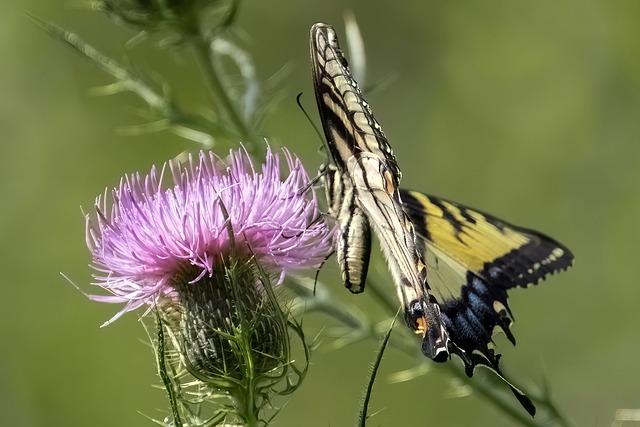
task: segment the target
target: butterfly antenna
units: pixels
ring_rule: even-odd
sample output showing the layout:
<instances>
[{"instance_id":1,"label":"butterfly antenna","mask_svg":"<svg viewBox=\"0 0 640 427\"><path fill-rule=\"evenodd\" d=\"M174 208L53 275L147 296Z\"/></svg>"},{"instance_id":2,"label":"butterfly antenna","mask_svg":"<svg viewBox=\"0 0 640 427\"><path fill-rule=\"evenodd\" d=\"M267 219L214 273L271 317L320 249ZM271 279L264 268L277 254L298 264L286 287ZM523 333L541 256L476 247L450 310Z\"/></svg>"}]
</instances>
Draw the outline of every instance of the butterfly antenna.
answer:
<instances>
[{"instance_id":1,"label":"butterfly antenna","mask_svg":"<svg viewBox=\"0 0 640 427\"><path fill-rule=\"evenodd\" d=\"M321 143L323 150L325 146L323 136L316 124L313 121L301 102L301 98L303 94L301 91L296 97L296 102L300 109L307 119L315 131Z\"/></svg>"},{"instance_id":2,"label":"butterfly antenna","mask_svg":"<svg viewBox=\"0 0 640 427\"><path fill-rule=\"evenodd\" d=\"M325 263L328 259L328 257L326 257L322 262L316 271L314 278L313 288L313 292L312 293L314 297L316 296L316 292L317 284L320 272Z\"/></svg>"},{"instance_id":3,"label":"butterfly antenna","mask_svg":"<svg viewBox=\"0 0 640 427\"><path fill-rule=\"evenodd\" d=\"M322 135L319 129L313 121L308 113L301 103L301 98L303 94L301 91L296 97L296 102L302 112L315 131L316 135L317 135L321 142L321 149L325 149L324 139L323 141ZM309 189L317 184L320 179L324 176L324 172L320 172L313 178L303 187L300 190L298 194L302 194L309 190Z\"/></svg>"}]
</instances>

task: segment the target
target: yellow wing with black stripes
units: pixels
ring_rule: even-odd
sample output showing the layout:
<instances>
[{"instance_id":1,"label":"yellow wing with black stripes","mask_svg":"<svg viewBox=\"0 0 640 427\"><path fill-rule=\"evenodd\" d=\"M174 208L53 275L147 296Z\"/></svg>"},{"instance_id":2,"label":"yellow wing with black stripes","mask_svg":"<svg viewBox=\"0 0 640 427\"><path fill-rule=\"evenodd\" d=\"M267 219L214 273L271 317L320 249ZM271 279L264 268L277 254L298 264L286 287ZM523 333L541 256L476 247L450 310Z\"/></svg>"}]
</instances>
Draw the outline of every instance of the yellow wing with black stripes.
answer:
<instances>
[{"instance_id":1,"label":"yellow wing with black stripes","mask_svg":"<svg viewBox=\"0 0 640 427\"><path fill-rule=\"evenodd\" d=\"M536 284L550 274L566 269L572 265L573 255L568 248L555 240L539 232L515 226L490 215L447 200L414 191L400 190L404 208L414 225L427 267L427 280L440 305L442 316L451 339L465 354L460 356L465 360L468 375L472 375L474 366L480 363L491 368L502 376L498 368L499 357L490 347L495 326L503 330L510 341L515 345L515 339L510 329L513 317L507 301L507 291L512 288Z\"/></svg>"}]
</instances>

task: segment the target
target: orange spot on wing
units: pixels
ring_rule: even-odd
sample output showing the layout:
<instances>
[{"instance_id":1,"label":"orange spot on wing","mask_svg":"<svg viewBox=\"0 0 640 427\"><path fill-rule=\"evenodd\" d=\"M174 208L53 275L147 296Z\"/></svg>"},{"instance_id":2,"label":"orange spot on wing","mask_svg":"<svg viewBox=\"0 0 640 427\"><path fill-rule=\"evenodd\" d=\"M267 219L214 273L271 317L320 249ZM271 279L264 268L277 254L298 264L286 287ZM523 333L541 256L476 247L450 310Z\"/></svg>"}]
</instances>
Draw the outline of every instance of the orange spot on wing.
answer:
<instances>
[{"instance_id":1,"label":"orange spot on wing","mask_svg":"<svg viewBox=\"0 0 640 427\"><path fill-rule=\"evenodd\" d=\"M426 318L422 317L421 317L416 320L417 325L418 325L416 330L415 333L418 334L422 334L424 337L426 334L427 327L427 323Z\"/></svg>"},{"instance_id":2,"label":"orange spot on wing","mask_svg":"<svg viewBox=\"0 0 640 427\"><path fill-rule=\"evenodd\" d=\"M385 189L389 195L394 195L396 191L396 188L393 181L393 177L390 171L389 170L385 170L383 175L385 180Z\"/></svg>"}]
</instances>

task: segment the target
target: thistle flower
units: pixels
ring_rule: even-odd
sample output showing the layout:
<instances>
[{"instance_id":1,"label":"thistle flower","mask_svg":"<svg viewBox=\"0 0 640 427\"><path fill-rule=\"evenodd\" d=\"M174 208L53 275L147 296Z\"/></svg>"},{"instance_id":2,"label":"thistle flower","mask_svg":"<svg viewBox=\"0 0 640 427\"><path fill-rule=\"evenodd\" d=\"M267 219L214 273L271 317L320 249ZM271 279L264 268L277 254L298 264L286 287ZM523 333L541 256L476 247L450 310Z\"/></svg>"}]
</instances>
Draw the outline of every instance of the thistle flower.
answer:
<instances>
[{"instance_id":1,"label":"thistle flower","mask_svg":"<svg viewBox=\"0 0 640 427\"><path fill-rule=\"evenodd\" d=\"M332 251L332 231L322 219L313 192L304 190L309 186L309 178L299 160L282 150L286 162L285 179L281 178L280 157L269 149L261 171L257 171L245 151L232 151L226 161L202 151L196 161L191 156L185 166L169 161L173 186L167 189L162 186L166 166L158 173L154 167L146 177L136 174L123 178L109 201L106 194L96 199L96 217L87 216L87 243L93 258L94 284L107 290L111 296L89 295L93 300L126 304L107 324L127 312L143 307L156 312L169 333L178 358L192 376L212 389L229 391L233 399L242 401L237 388L258 387L262 376L290 363L287 333L291 323L282 312L270 286L280 284L287 275L318 267ZM258 408L266 402L264 394L257 393L262 403L253 406ZM275 377L283 377L282 370Z\"/></svg>"},{"instance_id":2,"label":"thistle flower","mask_svg":"<svg viewBox=\"0 0 640 427\"><path fill-rule=\"evenodd\" d=\"M321 216L313 193L303 191L310 181L300 161L283 150L289 174L283 181L280 176L280 158L269 149L261 172L256 171L246 152L232 150L226 165L212 154L201 152L197 162L190 157L187 167L169 161L174 187L163 190L161 183L166 167L158 174L155 167L144 178L137 174L122 178L119 188L113 189L111 205L106 194L96 199L96 220L87 215L87 244L93 256L93 268L99 272L94 275L97 285L109 291L112 296L92 296L94 300L127 304L109 323L124 313L145 305L154 306L162 296L174 297L176 280L193 285L206 276L212 277L219 262L231 253L235 241L235 249L246 257L255 256L256 260L281 283L286 274L318 267L331 251L331 233L324 221L318 220Z\"/></svg>"}]
</instances>

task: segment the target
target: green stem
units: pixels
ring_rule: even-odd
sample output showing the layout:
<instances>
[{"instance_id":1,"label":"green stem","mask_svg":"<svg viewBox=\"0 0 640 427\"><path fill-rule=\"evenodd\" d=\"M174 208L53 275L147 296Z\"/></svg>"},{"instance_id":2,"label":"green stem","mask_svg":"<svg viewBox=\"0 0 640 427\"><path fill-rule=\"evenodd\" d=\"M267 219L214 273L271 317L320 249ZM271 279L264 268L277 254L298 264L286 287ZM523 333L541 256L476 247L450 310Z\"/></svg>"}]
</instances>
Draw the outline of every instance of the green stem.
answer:
<instances>
[{"instance_id":1,"label":"green stem","mask_svg":"<svg viewBox=\"0 0 640 427\"><path fill-rule=\"evenodd\" d=\"M173 416L173 422L176 427L181 427L183 426L178 405L176 393L174 389L174 385L167 372L165 354L165 343L164 328L160 316L156 311L156 325L158 334L156 355L157 359L158 372L167 393Z\"/></svg>"},{"instance_id":2,"label":"green stem","mask_svg":"<svg viewBox=\"0 0 640 427\"><path fill-rule=\"evenodd\" d=\"M218 105L221 111L224 111L227 117L232 123L241 139L245 142L253 141L253 135L249 127L244 121L230 97L224 86L217 69L214 65L214 60L210 43L210 39L204 32L196 15L192 14L184 24L184 29L185 33L190 35L189 39L194 50L196 58L206 79L214 104Z\"/></svg>"},{"instance_id":3,"label":"green stem","mask_svg":"<svg viewBox=\"0 0 640 427\"><path fill-rule=\"evenodd\" d=\"M255 401L256 397L255 394L256 386L253 381L250 381L249 391L247 389L246 412L247 417L246 422L247 427L259 427L259 422L256 416L257 411L255 405Z\"/></svg>"},{"instance_id":4,"label":"green stem","mask_svg":"<svg viewBox=\"0 0 640 427\"><path fill-rule=\"evenodd\" d=\"M382 361L383 355L394 327L397 315L392 321L382 342L380 345L376 359L371 369L369 381L361 403L359 412L355 426L366 427L368 409L372 396L374 383Z\"/></svg>"},{"instance_id":5,"label":"green stem","mask_svg":"<svg viewBox=\"0 0 640 427\"><path fill-rule=\"evenodd\" d=\"M245 404L244 408L245 412L245 419L248 427L259 427L258 419L256 418L257 414L256 403L256 392L257 388L253 355L248 337L244 334L245 341L244 345L246 350L245 358L246 362L246 372L247 376L245 384L246 384L245 395Z\"/></svg>"},{"instance_id":6,"label":"green stem","mask_svg":"<svg viewBox=\"0 0 640 427\"><path fill-rule=\"evenodd\" d=\"M256 405L256 391L258 386L256 377L254 360L251 342L251 334L240 333L239 340L237 349L238 353L244 361L244 370L245 376L241 382L241 385L237 388L234 397L234 404L236 412L243 420L246 427L259 427L258 412ZM251 326L245 321L241 322L240 330L251 330Z\"/></svg>"},{"instance_id":7,"label":"green stem","mask_svg":"<svg viewBox=\"0 0 640 427\"><path fill-rule=\"evenodd\" d=\"M247 390L237 389L235 393L231 392L230 394L235 413L242 419L242 425L245 427L259 427L260 425L255 413L254 398L251 388L250 384Z\"/></svg>"}]
</instances>

